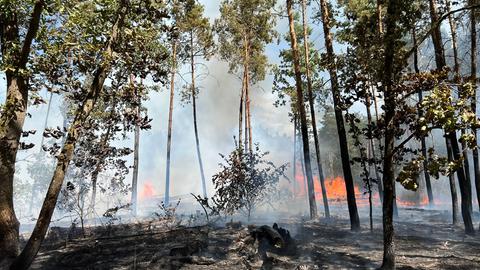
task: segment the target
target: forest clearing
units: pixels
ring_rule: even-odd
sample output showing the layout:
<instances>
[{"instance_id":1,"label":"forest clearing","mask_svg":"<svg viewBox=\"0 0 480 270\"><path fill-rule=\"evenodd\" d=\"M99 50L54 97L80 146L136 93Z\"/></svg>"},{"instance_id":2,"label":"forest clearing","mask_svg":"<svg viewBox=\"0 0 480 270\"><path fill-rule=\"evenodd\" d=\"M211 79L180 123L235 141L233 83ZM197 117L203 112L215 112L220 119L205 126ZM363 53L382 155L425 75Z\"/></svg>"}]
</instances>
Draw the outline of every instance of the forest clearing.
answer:
<instances>
[{"instance_id":1,"label":"forest clearing","mask_svg":"<svg viewBox=\"0 0 480 270\"><path fill-rule=\"evenodd\" d=\"M0 0L0 270L58 269L480 269L480 163L478 151L479 108L478 47L479 0L42 0Z\"/></svg>"}]
</instances>

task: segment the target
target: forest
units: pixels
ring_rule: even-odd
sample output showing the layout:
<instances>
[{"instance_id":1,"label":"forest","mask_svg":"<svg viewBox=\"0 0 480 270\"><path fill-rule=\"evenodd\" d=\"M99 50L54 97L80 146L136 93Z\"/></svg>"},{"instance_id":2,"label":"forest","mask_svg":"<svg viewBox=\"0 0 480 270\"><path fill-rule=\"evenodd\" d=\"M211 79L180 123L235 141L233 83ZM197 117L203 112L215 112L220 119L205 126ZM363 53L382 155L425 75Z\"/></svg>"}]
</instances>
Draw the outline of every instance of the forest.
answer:
<instances>
[{"instance_id":1,"label":"forest","mask_svg":"<svg viewBox=\"0 0 480 270\"><path fill-rule=\"evenodd\" d=\"M480 18L480 1L474 0L17 0L0 0L0 269L409 269L480 269L480 166L477 128L480 130L477 29Z\"/></svg>"}]
</instances>

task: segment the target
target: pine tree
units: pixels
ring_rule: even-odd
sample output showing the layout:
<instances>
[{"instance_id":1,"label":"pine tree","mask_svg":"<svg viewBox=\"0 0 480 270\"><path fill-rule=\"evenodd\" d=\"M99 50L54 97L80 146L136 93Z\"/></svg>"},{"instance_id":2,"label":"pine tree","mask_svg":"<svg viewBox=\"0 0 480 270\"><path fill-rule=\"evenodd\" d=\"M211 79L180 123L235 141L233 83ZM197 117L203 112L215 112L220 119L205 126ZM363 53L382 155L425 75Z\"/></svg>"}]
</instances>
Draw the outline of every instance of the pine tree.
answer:
<instances>
[{"instance_id":1,"label":"pine tree","mask_svg":"<svg viewBox=\"0 0 480 270\"><path fill-rule=\"evenodd\" d=\"M218 35L218 39L220 58L229 63L229 71L232 73L242 72L242 89L240 94L238 146L241 147L243 135L243 113L245 113L245 143L247 150L252 149L253 140L252 135L251 114L250 85L262 81L265 77L268 62L265 53L265 46L270 43L276 35L276 31L274 30L275 22L273 14L273 8L276 2L273 0L233 0L231 1L222 1L220 9L221 17L215 21L215 29Z\"/></svg>"}]
</instances>

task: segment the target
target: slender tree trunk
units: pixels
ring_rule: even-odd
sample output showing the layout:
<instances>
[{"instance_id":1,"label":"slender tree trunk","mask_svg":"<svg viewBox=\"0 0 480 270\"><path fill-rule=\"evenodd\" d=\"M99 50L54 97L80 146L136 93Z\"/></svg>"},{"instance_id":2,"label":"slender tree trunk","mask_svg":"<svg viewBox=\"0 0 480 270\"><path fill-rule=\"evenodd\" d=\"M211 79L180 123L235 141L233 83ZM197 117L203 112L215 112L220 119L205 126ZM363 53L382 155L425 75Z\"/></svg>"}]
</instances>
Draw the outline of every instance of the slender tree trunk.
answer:
<instances>
[{"instance_id":1,"label":"slender tree trunk","mask_svg":"<svg viewBox=\"0 0 480 270\"><path fill-rule=\"evenodd\" d=\"M325 213L325 218L330 218L330 214L327 193L325 185L325 179L322 164L320 145L317 129L314 102L314 98L313 94L311 77L310 70L309 48L308 33L308 27L306 19L306 0L302 0L302 17L303 23L304 45L305 55L304 53L306 69L307 85L309 102L311 121L312 125L312 129L314 140L317 166L323 201Z\"/></svg>"},{"instance_id":2,"label":"slender tree trunk","mask_svg":"<svg viewBox=\"0 0 480 270\"><path fill-rule=\"evenodd\" d=\"M246 86L245 91L244 108L245 108L244 119L245 119L244 124L245 133L244 146L245 151L249 151L248 143L249 141L249 134L248 129L249 131L248 120L248 113L247 96L248 86Z\"/></svg>"},{"instance_id":3,"label":"slender tree trunk","mask_svg":"<svg viewBox=\"0 0 480 270\"><path fill-rule=\"evenodd\" d=\"M138 215L137 214L137 195L138 185L139 163L139 149L140 131L140 127L136 120L134 132L134 158L133 169L132 182L131 205L132 211L134 216ZM140 119L141 98L138 93L137 89L134 84L134 79L132 74L130 80L132 87L134 87L135 108L136 119Z\"/></svg>"},{"instance_id":4,"label":"slender tree trunk","mask_svg":"<svg viewBox=\"0 0 480 270\"><path fill-rule=\"evenodd\" d=\"M465 230L466 234L474 234L474 231L471 214L472 208L472 202L471 183L467 177L463 166L460 166L457 170L457 175L460 186L462 215L465 226ZM435 58L437 70L442 70L446 67L446 63L442 41L442 39L439 25L436 26L432 32L432 37L435 53ZM455 160L460 160L462 155L458 145L458 141L456 131L447 133L446 137L450 142L452 150L452 155ZM438 17L436 5L436 0L429 0L430 14L432 25L438 21Z\"/></svg>"},{"instance_id":5,"label":"slender tree trunk","mask_svg":"<svg viewBox=\"0 0 480 270\"><path fill-rule=\"evenodd\" d=\"M300 159L302 172L303 188L305 192L306 197L309 199L308 194L309 194L308 187L307 183L308 183L306 171L305 160L302 154L300 157ZM303 153L303 141L300 145L300 152ZM298 130L300 139L302 138L302 135L299 126Z\"/></svg>"},{"instance_id":6,"label":"slender tree trunk","mask_svg":"<svg viewBox=\"0 0 480 270\"><path fill-rule=\"evenodd\" d=\"M13 7L14 3L5 3L0 13L0 40L2 55L3 58L7 55L12 55L11 59L2 59L14 69L5 71L7 86L6 101L0 119L0 251L0 263L5 260L7 263L18 255L19 249L19 223L15 214L13 203L13 181L14 177L16 156L20 146L20 139L27 111L27 107L29 87L28 78L21 75L20 71L25 69L30 55L31 46L39 28L40 19L44 6L44 0L37 0L33 7L27 31L24 37L23 44L17 48L12 46L12 44L20 44L19 31L16 11L19 7Z\"/></svg>"},{"instance_id":7,"label":"slender tree trunk","mask_svg":"<svg viewBox=\"0 0 480 270\"><path fill-rule=\"evenodd\" d=\"M351 225L351 230L360 230L360 224L356 202L354 187L354 183L351 169L350 160L348 149L348 144L341 105L341 96L338 82L333 45L332 36L330 32L330 16L328 6L326 0L320 0L320 6L325 40L325 44L327 52L327 60L330 77L331 86L334 103L335 116L337 125L337 129L339 137L340 151L344 176L347 195L347 199Z\"/></svg>"},{"instance_id":8,"label":"slender tree trunk","mask_svg":"<svg viewBox=\"0 0 480 270\"><path fill-rule=\"evenodd\" d=\"M297 106L299 110L300 116L300 122L303 145L303 150L307 180L310 214L311 219L314 219L318 217L314 190L314 186L312 170L311 165L310 152L308 140L308 135L307 122L305 108L303 99L302 80L301 76L299 56L296 33L295 34L294 21L292 7L292 0L286 0L288 17L289 21L289 29L291 40L291 47L293 55L293 59L295 76L296 85L297 101Z\"/></svg>"},{"instance_id":9,"label":"slender tree trunk","mask_svg":"<svg viewBox=\"0 0 480 270\"><path fill-rule=\"evenodd\" d=\"M253 146L252 132L251 121L251 112L250 108L251 102L249 91L249 77L247 72L247 80L245 92L245 99L246 127L246 136L247 134L247 129L248 131L248 147L249 151L253 150L252 146Z\"/></svg>"},{"instance_id":10,"label":"slender tree trunk","mask_svg":"<svg viewBox=\"0 0 480 270\"><path fill-rule=\"evenodd\" d=\"M383 172L384 195L383 206L383 230L384 244L382 269L395 269L395 248L393 220L395 175L394 174L394 156L395 134L396 127L394 123L394 119L396 112L396 95L392 88L394 77L394 57L397 27L396 25L400 13L399 0L390 0L388 3L386 19L386 33L384 38L385 54L384 53L383 81L382 86L384 90L385 98L385 134Z\"/></svg>"},{"instance_id":11,"label":"slender tree trunk","mask_svg":"<svg viewBox=\"0 0 480 270\"><path fill-rule=\"evenodd\" d=\"M453 53L454 55L454 79L457 83L460 82L460 69L458 59L456 28L455 22L451 15L449 15L448 18L451 32ZM455 177L454 172L448 176L452 203L452 224L455 225L458 223L458 199L455 181ZM447 157L449 162L453 161L452 146L451 141L445 138L447 153ZM446 3L447 8L447 12L451 12L451 5L449 0L447 0ZM418 50L415 48L414 55L417 59L418 55ZM418 64L416 58L416 72L419 73ZM422 149L424 149L424 156L426 156L426 148L422 144ZM414 44L416 44L416 39L414 39ZM427 163L426 159L423 164ZM419 91L419 96L421 93ZM428 175L428 173L425 174Z\"/></svg>"},{"instance_id":12,"label":"slender tree trunk","mask_svg":"<svg viewBox=\"0 0 480 270\"><path fill-rule=\"evenodd\" d=\"M168 126L167 145L166 171L166 183L164 203L168 206L170 197L170 174L171 152L172 131L173 113L174 92L175 84L176 62L177 44L177 40L173 40L172 61L171 76L170 87L169 110Z\"/></svg>"},{"instance_id":13,"label":"slender tree trunk","mask_svg":"<svg viewBox=\"0 0 480 270\"><path fill-rule=\"evenodd\" d=\"M435 56L435 60L438 71L439 70L443 69L446 65L446 63L443 46L442 42L442 38L439 25L437 25L433 30L431 33L433 45L434 45ZM431 22L431 24L433 27L438 20L437 8L436 5L436 0L429 0L430 16Z\"/></svg>"},{"instance_id":14,"label":"slender tree trunk","mask_svg":"<svg viewBox=\"0 0 480 270\"><path fill-rule=\"evenodd\" d=\"M204 171L200 147L198 132L197 119L196 100L196 96L195 73L195 59L194 50L193 37L193 33L191 33L190 39L191 55L190 53L191 69L191 78L192 84L191 88L192 100L192 104L193 118L195 138L197 155L199 166L201 178L202 190L204 198L207 198L206 183Z\"/></svg>"},{"instance_id":15,"label":"slender tree trunk","mask_svg":"<svg viewBox=\"0 0 480 270\"><path fill-rule=\"evenodd\" d=\"M379 36L382 37L383 35L383 19L382 11L383 7L382 4L382 0L377 0L377 28Z\"/></svg>"},{"instance_id":16,"label":"slender tree trunk","mask_svg":"<svg viewBox=\"0 0 480 270\"><path fill-rule=\"evenodd\" d=\"M293 191L294 197L296 197L297 191L297 182L296 178L297 170L297 118L298 117L294 116L294 122L293 120L294 126L294 130L293 143L294 147L293 156Z\"/></svg>"},{"instance_id":17,"label":"slender tree trunk","mask_svg":"<svg viewBox=\"0 0 480 270\"><path fill-rule=\"evenodd\" d=\"M368 147L367 148L367 153L366 157L362 158L363 162L364 169L364 173L366 176L366 182L368 195L369 207L369 215L370 231L373 232L373 211L372 192L372 186L370 178L370 168L368 162L366 162L364 158L368 160L371 158L371 153ZM362 151L361 148L360 151Z\"/></svg>"},{"instance_id":18,"label":"slender tree trunk","mask_svg":"<svg viewBox=\"0 0 480 270\"><path fill-rule=\"evenodd\" d=\"M374 102L375 113L376 123L379 123L379 112L378 103L376 95L375 88L372 88L372 95ZM393 207L393 213L394 217L398 217L398 209L396 201L396 193L395 184L394 182L393 189L393 193L394 191L393 198L394 196ZM384 158L384 153L385 149L384 148L382 153L382 151L378 151L380 152L380 160L382 160L382 164L383 164ZM380 140L379 138L380 149L382 145L382 143L381 138ZM382 203L383 203L383 196L381 199Z\"/></svg>"},{"instance_id":19,"label":"slender tree trunk","mask_svg":"<svg viewBox=\"0 0 480 270\"><path fill-rule=\"evenodd\" d=\"M250 81L249 74L250 69L249 64L250 59L249 58L249 50L250 44L247 37L246 39L245 37L245 57L244 61L245 61L244 67L245 71L245 86L244 84L245 90L245 134L245 149L251 151L253 150L252 145L253 145L252 136L251 117L250 106L249 81ZM248 140L247 138L248 135Z\"/></svg>"},{"instance_id":20,"label":"slender tree trunk","mask_svg":"<svg viewBox=\"0 0 480 270\"><path fill-rule=\"evenodd\" d=\"M95 105L97 99L103 89L104 82L111 68L111 62L105 62L95 71L93 80L90 88L81 105L77 109L75 113L75 118L67 133L67 138L61 152L57 158L57 164L37 221L33 231L28 241L20 254L14 261L9 269L20 270L28 269L38 251L48 229L63 182L68 165L72 158L74 151L75 145L78 139L90 113ZM117 43L119 34L122 30L124 20L127 9L127 0L122 0L119 7L117 19L113 25L111 35L106 47L105 54L107 55L106 59L112 58L113 53L113 49Z\"/></svg>"},{"instance_id":21,"label":"slender tree trunk","mask_svg":"<svg viewBox=\"0 0 480 270\"><path fill-rule=\"evenodd\" d=\"M462 217L464 222L465 228L465 233L470 235L474 235L475 233L474 229L471 215L472 211L472 206L471 183L467 182L467 178L465 176L463 168L459 167L457 170L457 175L458 177L461 196L461 203ZM447 133L447 138L450 142L452 146L452 155L455 160L459 160L461 157L461 153L457 143L458 141L457 136L455 132Z\"/></svg>"},{"instance_id":22,"label":"slender tree trunk","mask_svg":"<svg viewBox=\"0 0 480 270\"><path fill-rule=\"evenodd\" d=\"M374 161L376 161L376 150L375 143L373 137L371 108L370 110L371 104L371 98L370 93L367 93L366 102L367 122L368 126L369 138L369 142L371 157ZM373 163L375 175L377 182L378 189L380 201L383 202L383 186L378 169L376 162Z\"/></svg>"},{"instance_id":23,"label":"slender tree trunk","mask_svg":"<svg viewBox=\"0 0 480 270\"><path fill-rule=\"evenodd\" d=\"M429 201L429 205L433 205L434 203L433 194L431 184L430 176L427 169L428 165L427 154L427 149L425 137L423 137L419 140L421 140L421 148L422 156L424 157L423 166L424 178L427 191L428 201ZM420 70L418 64L418 49L414 49L414 65L415 73L420 73ZM422 89L419 89L418 94L418 102L421 103L423 99L423 94ZM414 28L412 31L413 43L416 44L416 32ZM418 113L420 118L423 117L423 113L420 109Z\"/></svg>"},{"instance_id":24,"label":"slender tree trunk","mask_svg":"<svg viewBox=\"0 0 480 270\"><path fill-rule=\"evenodd\" d=\"M474 89L473 97L472 102L472 112L477 116L477 110L476 106L477 98L477 45L476 20L476 9L472 9L470 12L470 22L471 26L470 30L471 46L471 53L470 51L471 59L471 70L470 79L473 85ZM474 176L477 198L480 210L480 167L478 149L476 146L473 150ZM472 132L475 138L476 145L478 145L477 141L478 137L477 131L476 127L472 127ZM471 5L475 3L470 3Z\"/></svg>"},{"instance_id":25,"label":"slender tree trunk","mask_svg":"<svg viewBox=\"0 0 480 270\"><path fill-rule=\"evenodd\" d=\"M448 176L449 178L449 182L451 194L452 206L452 225L456 225L458 221L458 202L456 186L455 181L454 175L453 173ZM450 140L448 140L446 136L445 134L445 138L447 149L447 154L448 160L449 162L453 161L452 146Z\"/></svg>"},{"instance_id":26,"label":"slender tree trunk","mask_svg":"<svg viewBox=\"0 0 480 270\"><path fill-rule=\"evenodd\" d=\"M246 70L244 65L244 72L242 80L242 86L240 98L239 113L239 132L238 143L238 147L242 147L242 142L243 144L242 138L243 128L242 123L243 125L243 114L244 98L245 94L246 74Z\"/></svg>"},{"instance_id":27,"label":"slender tree trunk","mask_svg":"<svg viewBox=\"0 0 480 270\"><path fill-rule=\"evenodd\" d=\"M448 18L449 23L451 32L452 43L452 47L454 56L454 68L455 80L456 82L460 82L460 67L458 59L458 48L457 41L456 24L454 19L452 15L449 15ZM445 4L447 8L447 12L451 12L451 4L450 0L446 0Z\"/></svg>"}]
</instances>

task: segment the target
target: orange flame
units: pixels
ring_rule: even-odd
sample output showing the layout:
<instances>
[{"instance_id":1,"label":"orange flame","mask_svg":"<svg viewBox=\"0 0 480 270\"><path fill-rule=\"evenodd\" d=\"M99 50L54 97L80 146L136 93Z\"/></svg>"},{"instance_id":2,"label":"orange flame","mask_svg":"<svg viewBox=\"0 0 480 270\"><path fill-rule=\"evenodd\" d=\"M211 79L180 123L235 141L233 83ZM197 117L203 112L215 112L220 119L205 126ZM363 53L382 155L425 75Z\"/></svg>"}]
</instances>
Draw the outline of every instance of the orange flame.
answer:
<instances>
[{"instance_id":1,"label":"orange flame","mask_svg":"<svg viewBox=\"0 0 480 270\"><path fill-rule=\"evenodd\" d=\"M326 188L328 201L332 204L346 203L347 197L344 178L340 176L334 177L326 177L325 182L325 186ZM424 193L418 197L414 196L403 196L397 193L397 205L403 207L427 206L429 203L428 198ZM295 197L300 198L305 198L307 195L307 189L306 178L303 174L301 165L297 162L297 174L295 178L293 190ZM355 184L354 187L356 200L359 207L368 207L369 204L368 199L368 194L364 194L365 188ZM321 187L318 176L314 176L314 190L316 199L320 201L323 199ZM376 188L376 184L374 184L372 198L373 205L377 206L381 206L379 195ZM434 205L441 205L449 203L435 198Z\"/></svg>"},{"instance_id":2,"label":"orange flame","mask_svg":"<svg viewBox=\"0 0 480 270\"><path fill-rule=\"evenodd\" d=\"M140 199L142 200L147 199L153 197L153 196L155 192L154 188L151 182L148 181L144 183L143 186L142 190L140 194Z\"/></svg>"}]
</instances>

